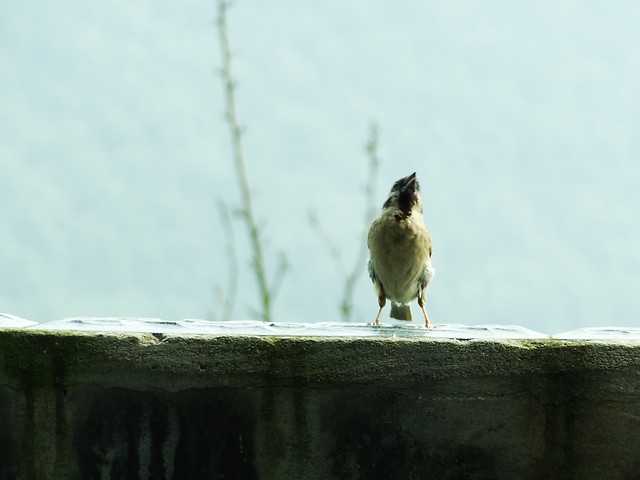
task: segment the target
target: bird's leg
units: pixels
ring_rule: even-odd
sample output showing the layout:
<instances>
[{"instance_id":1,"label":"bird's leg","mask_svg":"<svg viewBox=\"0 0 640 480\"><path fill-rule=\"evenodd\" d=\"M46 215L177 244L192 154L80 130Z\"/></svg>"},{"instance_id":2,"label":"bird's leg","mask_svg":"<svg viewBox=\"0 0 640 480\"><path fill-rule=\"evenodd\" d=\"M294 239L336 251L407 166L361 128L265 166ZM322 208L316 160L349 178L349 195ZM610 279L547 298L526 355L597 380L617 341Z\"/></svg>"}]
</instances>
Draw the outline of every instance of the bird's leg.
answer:
<instances>
[{"instance_id":1,"label":"bird's leg","mask_svg":"<svg viewBox=\"0 0 640 480\"><path fill-rule=\"evenodd\" d=\"M418 302L421 308L425 318L425 327L428 328L430 327L429 322L428 315L427 317L426 311L424 306L424 302L420 302L420 301Z\"/></svg>"},{"instance_id":2,"label":"bird's leg","mask_svg":"<svg viewBox=\"0 0 640 480\"><path fill-rule=\"evenodd\" d=\"M383 306L380 306L379 311L376 317L374 324L376 326L380 326L379 319Z\"/></svg>"},{"instance_id":3,"label":"bird's leg","mask_svg":"<svg viewBox=\"0 0 640 480\"><path fill-rule=\"evenodd\" d=\"M429 328L430 326L428 317L425 308L425 294L424 289L421 288L421 291L419 292L418 299L418 303L424 315L425 321L425 328Z\"/></svg>"},{"instance_id":4,"label":"bird's leg","mask_svg":"<svg viewBox=\"0 0 640 480\"><path fill-rule=\"evenodd\" d=\"M381 290L379 297L378 296L379 307L380 307L374 323L374 325L379 326L380 326L379 319L382 310L386 303L386 297Z\"/></svg>"},{"instance_id":5,"label":"bird's leg","mask_svg":"<svg viewBox=\"0 0 640 480\"><path fill-rule=\"evenodd\" d=\"M374 284L375 289L378 296L379 310L374 323L375 326L380 326L379 319L382 310L386 303L386 296L383 289L382 285L379 280L376 280Z\"/></svg>"}]
</instances>

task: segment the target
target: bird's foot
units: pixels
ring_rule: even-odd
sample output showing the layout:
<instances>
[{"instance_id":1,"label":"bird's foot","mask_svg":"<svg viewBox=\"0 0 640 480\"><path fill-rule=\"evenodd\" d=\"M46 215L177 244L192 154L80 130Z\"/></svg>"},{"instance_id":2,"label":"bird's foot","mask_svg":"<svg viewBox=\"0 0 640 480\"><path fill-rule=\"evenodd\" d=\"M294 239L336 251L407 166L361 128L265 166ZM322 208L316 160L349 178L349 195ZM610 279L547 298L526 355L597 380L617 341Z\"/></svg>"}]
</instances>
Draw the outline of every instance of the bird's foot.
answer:
<instances>
[{"instance_id":1,"label":"bird's foot","mask_svg":"<svg viewBox=\"0 0 640 480\"><path fill-rule=\"evenodd\" d=\"M368 323L368 325L379 326L380 326L379 320L380 316L380 314L384 305L384 304L380 303L380 308L377 315L375 320L373 324Z\"/></svg>"}]
</instances>

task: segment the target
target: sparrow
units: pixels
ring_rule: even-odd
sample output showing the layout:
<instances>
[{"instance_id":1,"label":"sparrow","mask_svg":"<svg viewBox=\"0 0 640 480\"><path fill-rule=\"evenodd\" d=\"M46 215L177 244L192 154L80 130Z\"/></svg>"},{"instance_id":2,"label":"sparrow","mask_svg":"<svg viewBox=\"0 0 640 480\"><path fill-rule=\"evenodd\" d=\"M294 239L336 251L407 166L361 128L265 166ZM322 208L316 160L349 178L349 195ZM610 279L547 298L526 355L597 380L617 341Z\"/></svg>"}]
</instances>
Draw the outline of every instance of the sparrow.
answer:
<instances>
[{"instance_id":1,"label":"sparrow","mask_svg":"<svg viewBox=\"0 0 640 480\"><path fill-rule=\"evenodd\" d=\"M412 321L410 302L416 299L424 315L425 327L429 328L429 321L425 308L425 298L427 285L436 272L431 264L432 244L430 233L423 219L422 204L419 186L415 173L397 180L393 186L379 216L373 223L368 233L368 246L370 253L368 271L378 297L379 309L374 325L380 325L379 316L388 298L391 302L390 318Z\"/></svg>"}]
</instances>

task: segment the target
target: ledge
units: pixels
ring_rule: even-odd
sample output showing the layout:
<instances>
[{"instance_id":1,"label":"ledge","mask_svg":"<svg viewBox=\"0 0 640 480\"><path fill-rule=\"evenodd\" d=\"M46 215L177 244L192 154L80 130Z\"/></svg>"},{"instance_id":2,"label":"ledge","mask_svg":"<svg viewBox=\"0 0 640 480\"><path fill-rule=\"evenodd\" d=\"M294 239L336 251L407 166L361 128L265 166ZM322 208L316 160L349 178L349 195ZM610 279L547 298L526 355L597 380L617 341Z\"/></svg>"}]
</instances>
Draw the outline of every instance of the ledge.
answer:
<instances>
[{"instance_id":1,"label":"ledge","mask_svg":"<svg viewBox=\"0 0 640 480\"><path fill-rule=\"evenodd\" d=\"M640 328L616 327L599 327L583 328L554 335L549 335L513 325L481 325L471 326L459 324L443 324L434 329L426 329L417 323L409 323L390 319L386 325L373 328L370 324L335 322L311 323L290 322L270 323L251 321L216 322L196 319L189 319L170 321L154 318L110 317L75 317L43 323L38 323L12 315L0 313L0 329L25 328L30 330L69 331L120 332L229 335L313 336L326 337L342 336L346 337L407 338L498 339L535 339L640 341Z\"/></svg>"},{"instance_id":2,"label":"ledge","mask_svg":"<svg viewBox=\"0 0 640 480\"><path fill-rule=\"evenodd\" d=\"M517 327L481 326L442 326L434 331L400 324L379 328L361 325L325 324L320 325L239 323L224 326L200 321L166 322L150 319L73 319L0 331L0 429L8 434L0 441L0 478L138 478L142 479L197 478L363 478L569 479L629 478L626 472L640 471L640 343L628 331L617 339L555 339ZM124 328L143 331L115 331Z\"/></svg>"}]
</instances>

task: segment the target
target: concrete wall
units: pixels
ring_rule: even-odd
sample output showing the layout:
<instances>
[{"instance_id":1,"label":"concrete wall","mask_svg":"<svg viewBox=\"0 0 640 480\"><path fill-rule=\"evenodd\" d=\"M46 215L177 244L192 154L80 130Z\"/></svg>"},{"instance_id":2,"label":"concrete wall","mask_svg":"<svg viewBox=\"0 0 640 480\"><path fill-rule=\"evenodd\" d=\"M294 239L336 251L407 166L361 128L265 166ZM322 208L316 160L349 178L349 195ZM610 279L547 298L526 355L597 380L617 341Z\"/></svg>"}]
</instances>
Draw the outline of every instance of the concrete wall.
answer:
<instances>
[{"instance_id":1,"label":"concrete wall","mask_svg":"<svg viewBox=\"0 0 640 480\"><path fill-rule=\"evenodd\" d=\"M238 336L97 333L0 330L0 479L423 479L640 479L640 342L536 340L484 340Z\"/></svg>"}]
</instances>

